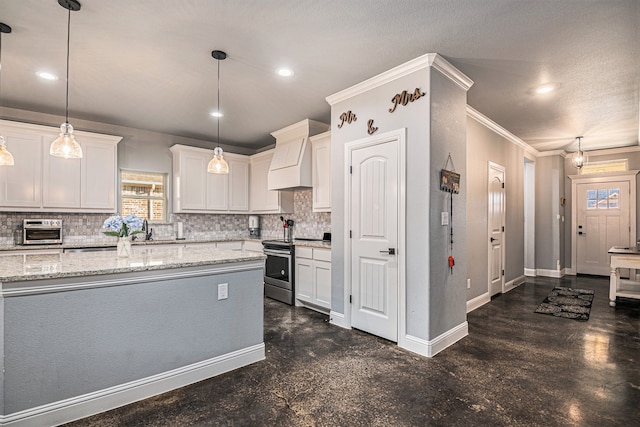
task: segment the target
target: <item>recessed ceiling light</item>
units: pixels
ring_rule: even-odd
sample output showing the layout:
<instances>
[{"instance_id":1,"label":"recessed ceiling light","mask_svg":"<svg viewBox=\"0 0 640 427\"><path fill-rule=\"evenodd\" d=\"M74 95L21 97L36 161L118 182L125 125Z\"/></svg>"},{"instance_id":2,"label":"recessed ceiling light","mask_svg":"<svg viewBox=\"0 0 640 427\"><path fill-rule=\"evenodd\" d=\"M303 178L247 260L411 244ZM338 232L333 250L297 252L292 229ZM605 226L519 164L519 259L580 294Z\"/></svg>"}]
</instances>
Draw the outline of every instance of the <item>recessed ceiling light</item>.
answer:
<instances>
[{"instance_id":1,"label":"recessed ceiling light","mask_svg":"<svg viewBox=\"0 0 640 427\"><path fill-rule=\"evenodd\" d=\"M218 111L212 111L210 114L210 116L214 117L219 118L224 116L224 114Z\"/></svg>"},{"instance_id":2,"label":"recessed ceiling light","mask_svg":"<svg viewBox=\"0 0 640 427\"><path fill-rule=\"evenodd\" d=\"M37 76L45 80L57 80L59 79L58 76L52 73L43 71L40 71L36 73Z\"/></svg>"},{"instance_id":3,"label":"recessed ceiling light","mask_svg":"<svg viewBox=\"0 0 640 427\"><path fill-rule=\"evenodd\" d=\"M552 85L544 85L542 86L541 86L536 89L536 93L541 94L545 94L553 91L556 88Z\"/></svg>"},{"instance_id":4,"label":"recessed ceiling light","mask_svg":"<svg viewBox=\"0 0 640 427\"><path fill-rule=\"evenodd\" d=\"M292 69L286 68L282 67L284 68L278 68L276 71L276 72L279 76L286 77L290 77L294 75L294 73Z\"/></svg>"}]
</instances>

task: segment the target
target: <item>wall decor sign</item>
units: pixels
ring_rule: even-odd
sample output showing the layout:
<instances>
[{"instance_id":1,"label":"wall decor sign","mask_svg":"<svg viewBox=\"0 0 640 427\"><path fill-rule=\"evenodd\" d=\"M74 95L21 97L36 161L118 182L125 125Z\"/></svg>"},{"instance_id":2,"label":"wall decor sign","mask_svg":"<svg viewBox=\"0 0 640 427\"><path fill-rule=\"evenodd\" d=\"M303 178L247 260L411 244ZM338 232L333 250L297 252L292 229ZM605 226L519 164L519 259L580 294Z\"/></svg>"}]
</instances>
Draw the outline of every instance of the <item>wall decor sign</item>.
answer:
<instances>
[{"instance_id":1,"label":"wall decor sign","mask_svg":"<svg viewBox=\"0 0 640 427\"><path fill-rule=\"evenodd\" d=\"M393 107L389 109L389 113L393 113L399 105L405 106L409 103L417 100L424 96L425 96L425 92L421 92L420 88L416 88L412 94L405 90L401 93L397 94L392 98L391 102L393 103Z\"/></svg>"},{"instance_id":2,"label":"wall decor sign","mask_svg":"<svg viewBox=\"0 0 640 427\"><path fill-rule=\"evenodd\" d=\"M340 116L341 123L337 125L338 128L342 128L345 123L350 124L353 122L357 121L357 116L350 109L349 111L342 113Z\"/></svg>"},{"instance_id":3,"label":"wall decor sign","mask_svg":"<svg viewBox=\"0 0 640 427\"><path fill-rule=\"evenodd\" d=\"M447 160L441 172L441 177L440 190L454 194L458 194L460 187L460 174L455 172L455 168L452 160L450 152L447 159ZM448 170L446 169L450 162L453 170Z\"/></svg>"},{"instance_id":4,"label":"wall decor sign","mask_svg":"<svg viewBox=\"0 0 640 427\"><path fill-rule=\"evenodd\" d=\"M368 134L371 135L377 131L378 129L378 127L373 126L374 121L375 120L372 119L368 120Z\"/></svg>"}]
</instances>

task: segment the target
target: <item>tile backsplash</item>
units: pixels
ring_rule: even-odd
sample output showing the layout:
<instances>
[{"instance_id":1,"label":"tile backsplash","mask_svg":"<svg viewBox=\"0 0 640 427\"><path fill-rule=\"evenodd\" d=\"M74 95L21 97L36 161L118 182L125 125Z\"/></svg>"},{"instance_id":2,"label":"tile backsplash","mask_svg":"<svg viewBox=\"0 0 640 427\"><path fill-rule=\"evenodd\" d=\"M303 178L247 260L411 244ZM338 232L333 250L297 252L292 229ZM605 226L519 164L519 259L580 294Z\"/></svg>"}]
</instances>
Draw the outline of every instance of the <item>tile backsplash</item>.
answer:
<instances>
[{"instance_id":1,"label":"tile backsplash","mask_svg":"<svg viewBox=\"0 0 640 427\"><path fill-rule=\"evenodd\" d=\"M0 212L0 245L13 245L15 230L21 227L23 218L51 218L63 220L63 234L64 244L102 244L110 242L115 243L115 238L101 234L102 224L109 214ZM248 238L248 214L172 214L170 223L150 223L155 240L173 240L177 234L177 222L183 222L184 236L187 240L232 238L244 239ZM323 233L331 230L331 213L312 213L312 189L294 191L294 214L282 214L286 219L293 219L295 223L293 231L293 237L322 238ZM260 215L262 238L282 238L283 227L279 215Z\"/></svg>"}]
</instances>

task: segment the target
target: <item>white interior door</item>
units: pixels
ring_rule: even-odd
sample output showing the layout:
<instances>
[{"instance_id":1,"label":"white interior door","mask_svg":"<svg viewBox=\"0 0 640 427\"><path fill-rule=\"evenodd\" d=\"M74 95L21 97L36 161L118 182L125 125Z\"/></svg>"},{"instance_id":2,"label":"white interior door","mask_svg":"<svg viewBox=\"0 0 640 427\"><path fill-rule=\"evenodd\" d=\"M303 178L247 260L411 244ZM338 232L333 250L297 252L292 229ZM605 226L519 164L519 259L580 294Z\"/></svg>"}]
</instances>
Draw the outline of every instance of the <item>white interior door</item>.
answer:
<instances>
[{"instance_id":1,"label":"white interior door","mask_svg":"<svg viewBox=\"0 0 640 427\"><path fill-rule=\"evenodd\" d=\"M489 280L489 288L490 296L503 292L504 280L504 237L505 215L505 196L504 183L505 171L503 167L490 162L489 167L488 202L488 216L489 258L488 262Z\"/></svg>"},{"instance_id":2,"label":"white interior door","mask_svg":"<svg viewBox=\"0 0 640 427\"><path fill-rule=\"evenodd\" d=\"M599 183L585 183L576 185L577 199L577 228L576 235L577 261L577 273L608 276L610 272L608 250L613 246L630 246L630 240L629 181L614 181Z\"/></svg>"},{"instance_id":3,"label":"white interior door","mask_svg":"<svg viewBox=\"0 0 640 427\"><path fill-rule=\"evenodd\" d=\"M377 144L351 150L351 163L352 169L350 189L350 221L352 234L350 259L351 267L351 287L352 299L351 326L384 338L398 342L398 264L397 260L399 208L399 141L395 139L382 142Z\"/></svg>"}]
</instances>

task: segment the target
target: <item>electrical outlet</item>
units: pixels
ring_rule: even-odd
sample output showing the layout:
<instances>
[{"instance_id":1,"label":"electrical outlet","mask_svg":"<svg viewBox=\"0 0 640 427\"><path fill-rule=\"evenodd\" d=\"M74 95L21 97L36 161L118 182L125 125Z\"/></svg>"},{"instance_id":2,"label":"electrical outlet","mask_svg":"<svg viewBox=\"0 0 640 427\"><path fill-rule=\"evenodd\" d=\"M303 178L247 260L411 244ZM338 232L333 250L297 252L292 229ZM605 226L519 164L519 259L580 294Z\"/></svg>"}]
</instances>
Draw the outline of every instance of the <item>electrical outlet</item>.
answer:
<instances>
[{"instance_id":1,"label":"electrical outlet","mask_svg":"<svg viewBox=\"0 0 640 427\"><path fill-rule=\"evenodd\" d=\"M228 299L228 283L220 283L222 284L218 284L218 300Z\"/></svg>"},{"instance_id":2,"label":"electrical outlet","mask_svg":"<svg viewBox=\"0 0 640 427\"><path fill-rule=\"evenodd\" d=\"M467 289L470 289L471 287L471 279L469 278L467 278Z\"/></svg>"}]
</instances>

